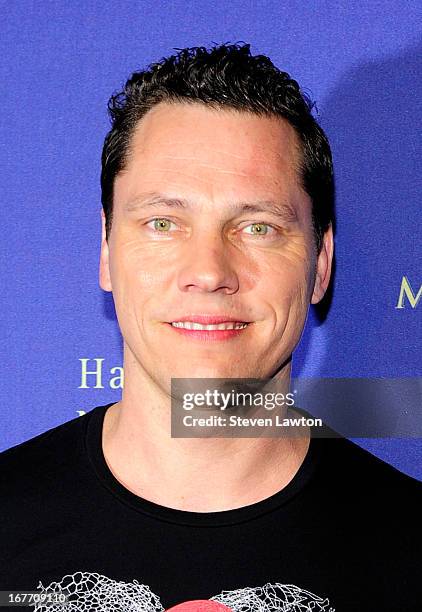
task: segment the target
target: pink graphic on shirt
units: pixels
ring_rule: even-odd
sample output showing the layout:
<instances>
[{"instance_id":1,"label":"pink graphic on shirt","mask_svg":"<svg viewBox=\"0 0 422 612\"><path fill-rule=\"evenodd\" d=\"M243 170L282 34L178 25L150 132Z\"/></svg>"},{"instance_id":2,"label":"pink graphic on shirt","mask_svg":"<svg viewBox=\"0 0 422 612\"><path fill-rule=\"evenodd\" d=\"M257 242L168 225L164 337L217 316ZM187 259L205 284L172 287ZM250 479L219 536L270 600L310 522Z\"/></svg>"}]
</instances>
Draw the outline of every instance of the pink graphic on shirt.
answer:
<instances>
[{"instance_id":1,"label":"pink graphic on shirt","mask_svg":"<svg viewBox=\"0 0 422 612\"><path fill-rule=\"evenodd\" d=\"M167 610L166 612L232 612L231 608L230 608L225 605L215 601L207 600L191 600L179 604Z\"/></svg>"}]
</instances>

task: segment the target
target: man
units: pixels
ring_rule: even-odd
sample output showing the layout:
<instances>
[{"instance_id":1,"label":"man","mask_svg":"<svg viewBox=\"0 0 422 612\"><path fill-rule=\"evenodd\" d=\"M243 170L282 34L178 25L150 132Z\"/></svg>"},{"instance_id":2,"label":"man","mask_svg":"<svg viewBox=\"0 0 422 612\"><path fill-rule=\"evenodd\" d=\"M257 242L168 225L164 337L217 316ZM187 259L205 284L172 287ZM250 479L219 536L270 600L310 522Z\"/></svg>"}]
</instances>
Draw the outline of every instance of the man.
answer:
<instances>
[{"instance_id":1,"label":"man","mask_svg":"<svg viewBox=\"0 0 422 612\"><path fill-rule=\"evenodd\" d=\"M327 139L311 115L311 106L292 79L263 56L251 56L249 45L223 45L212 48L185 49L130 77L123 92L110 99L112 128L105 140L102 159L102 232L100 286L112 292L124 344L125 384L122 399L55 428L1 454L2 499L0 588L7 591L36 591L55 600L53 610L66 609L58 597L64 594L77 610L156 610L309 611L420 610L422 592L419 581L421 485L345 439L316 438L307 427L296 436L179 438L170 436L171 380L178 378L271 379L280 391L289 392L292 354L300 338L310 304L319 303L329 284L333 251L332 210L333 186L331 155ZM44 601L36 609L49 609Z\"/></svg>"}]
</instances>

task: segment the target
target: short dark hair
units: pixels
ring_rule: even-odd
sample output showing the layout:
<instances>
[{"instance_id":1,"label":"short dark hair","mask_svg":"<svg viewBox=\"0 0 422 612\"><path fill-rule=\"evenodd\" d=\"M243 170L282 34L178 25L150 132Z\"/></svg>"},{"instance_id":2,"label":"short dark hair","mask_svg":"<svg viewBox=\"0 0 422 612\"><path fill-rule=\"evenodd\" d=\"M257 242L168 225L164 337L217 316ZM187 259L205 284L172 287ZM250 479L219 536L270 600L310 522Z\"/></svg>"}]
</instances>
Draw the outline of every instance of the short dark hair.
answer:
<instances>
[{"instance_id":1,"label":"short dark hair","mask_svg":"<svg viewBox=\"0 0 422 612\"><path fill-rule=\"evenodd\" d=\"M106 219L106 234L108 238L111 229L113 206L113 189L115 177L124 169L133 133L140 119L154 106L161 102L173 102L200 103L217 108L230 108L259 115L281 117L288 121L295 130L301 146L301 174L302 186L312 200L312 217L317 253L321 250L323 234L333 221L334 182L331 152L327 137L312 115L314 105L306 94L300 90L298 83L285 72L280 71L265 55L251 55L249 43L215 45L209 49L202 47L175 49L178 53L151 64L146 70L133 73L126 83L123 91L112 95L108 103L112 126L105 139L103 147L101 181L102 203Z\"/></svg>"}]
</instances>

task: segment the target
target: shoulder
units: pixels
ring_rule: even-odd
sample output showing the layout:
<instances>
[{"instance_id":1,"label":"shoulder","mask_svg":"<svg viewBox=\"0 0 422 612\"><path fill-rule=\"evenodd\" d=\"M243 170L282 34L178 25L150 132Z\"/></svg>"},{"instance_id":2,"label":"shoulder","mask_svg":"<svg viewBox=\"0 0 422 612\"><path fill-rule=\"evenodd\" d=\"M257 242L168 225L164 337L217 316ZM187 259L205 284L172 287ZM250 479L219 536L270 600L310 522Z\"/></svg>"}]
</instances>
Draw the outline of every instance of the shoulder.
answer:
<instances>
[{"instance_id":1,"label":"shoulder","mask_svg":"<svg viewBox=\"0 0 422 612\"><path fill-rule=\"evenodd\" d=\"M94 480L86 447L86 434L92 418L96 415L100 418L103 407L99 406L82 415L64 423L0 453L0 565L6 566L14 559L19 559L27 549L36 548L35 542L48 542L51 534L65 533L81 522L81 509L86 507L86 500L93 488Z\"/></svg>"},{"instance_id":2,"label":"shoulder","mask_svg":"<svg viewBox=\"0 0 422 612\"><path fill-rule=\"evenodd\" d=\"M50 429L26 441L12 447L0 453L0 495L3 499L12 497L16 494L23 495L35 490L39 491L43 484L48 486L59 477L71 469L85 452L85 434L88 423L94 411L97 411L104 407L98 406L85 414Z\"/></svg>"},{"instance_id":3,"label":"shoulder","mask_svg":"<svg viewBox=\"0 0 422 612\"><path fill-rule=\"evenodd\" d=\"M329 485L336 488L338 496L352 498L358 503L367 502L375 507L404 508L411 514L414 508L422 509L422 482L404 473L363 448L353 441L342 437L336 438L320 439L316 442L323 448L322 457L322 472L326 474Z\"/></svg>"}]
</instances>

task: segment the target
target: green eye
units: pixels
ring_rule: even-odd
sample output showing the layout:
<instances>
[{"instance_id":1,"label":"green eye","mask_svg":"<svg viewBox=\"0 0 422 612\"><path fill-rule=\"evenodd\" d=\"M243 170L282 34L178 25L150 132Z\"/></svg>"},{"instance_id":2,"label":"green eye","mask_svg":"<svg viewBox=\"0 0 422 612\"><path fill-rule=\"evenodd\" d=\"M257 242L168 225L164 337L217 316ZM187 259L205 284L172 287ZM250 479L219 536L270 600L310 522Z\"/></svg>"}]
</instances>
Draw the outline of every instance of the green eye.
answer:
<instances>
[{"instance_id":1,"label":"green eye","mask_svg":"<svg viewBox=\"0 0 422 612\"><path fill-rule=\"evenodd\" d=\"M268 228L269 228L268 224L262 223L254 223L248 226L247 227L247 228L251 228L252 231L246 233L249 233L253 235L266 235L268 232Z\"/></svg>"},{"instance_id":2,"label":"green eye","mask_svg":"<svg viewBox=\"0 0 422 612\"><path fill-rule=\"evenodd\" d=\"M163 218L156 218L158 219L154 219L154 229L160 232L165 232L169 230L172 222L167 219Z\"/></svg>"}]
</instances>

